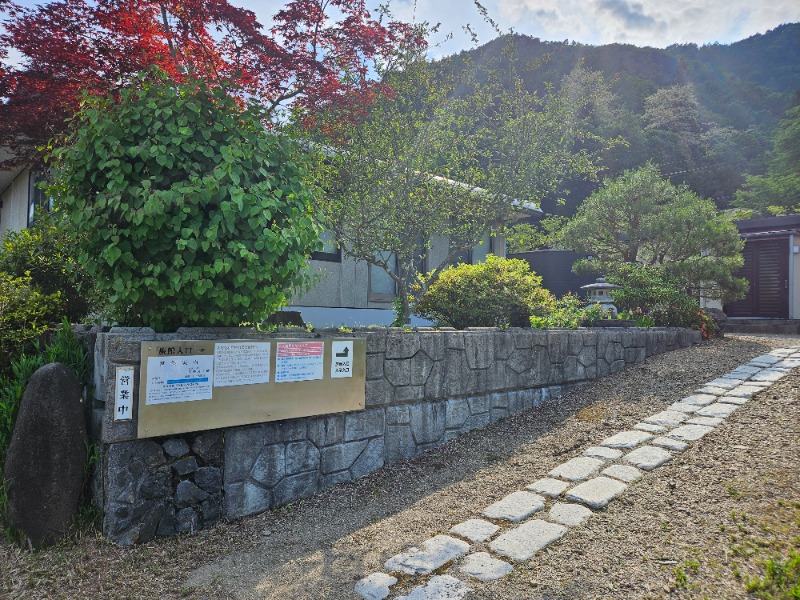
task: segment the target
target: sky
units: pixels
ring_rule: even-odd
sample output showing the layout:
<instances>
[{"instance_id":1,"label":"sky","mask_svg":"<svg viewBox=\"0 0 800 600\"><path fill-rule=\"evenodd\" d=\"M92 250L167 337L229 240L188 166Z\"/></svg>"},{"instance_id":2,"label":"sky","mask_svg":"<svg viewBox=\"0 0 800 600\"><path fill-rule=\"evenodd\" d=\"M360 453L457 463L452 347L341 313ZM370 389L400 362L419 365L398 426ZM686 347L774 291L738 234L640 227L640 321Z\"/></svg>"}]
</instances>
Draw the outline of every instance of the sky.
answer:
<instances>
[{"instance_id":1,"label":"sky","mask_svg":"<svg viewBox=\"0 0 800 600\"><path fill-rule=\"evenodd\" d=\"M572 41L592 45L621 43L639 46L665 47L673 44L694 43L700 45L718 42L728 44L774 28L783 23L800 22L800 0L483 0L482 4L501 32L514 31L547 41ZM435 59L473 47L472 37L463 30L469 25L477 34L480 45L489 41L498 35L481 15L473 0L390 0L389 6L396 18L406 21L441 23L440 32L433 37L430 53ZM270 18L284 3L279 0L229 0L232 4L253 10L264 26L269 27ZM17 0L21 5L32 6L44 3L40 0ZM368 0L368 4L377 4L376 0Z\"/></svg>"},{"instance_id":2,"label":"sky","mask_svg":"<svg viewBox=\"0 0 800 600\"><path fill-rule=\"evenodd\" d=\"M800 0L641 0L487 0L484 5L489 15L504 33L511 30L547 41L572 41L592 45L619 43L662 48L673 44L694 43L701 45L717 42L728 44L774 28L781 24L800 21ZM445 55L470 47L469 37L460 30L467 22L479 31L481 44L495 37L490 26L485 24L472 0L402 0L393 4L394 11L400 18L442 22L443 30L452 32L455 38L441 48Z\"/></svg>"}]
</instances>

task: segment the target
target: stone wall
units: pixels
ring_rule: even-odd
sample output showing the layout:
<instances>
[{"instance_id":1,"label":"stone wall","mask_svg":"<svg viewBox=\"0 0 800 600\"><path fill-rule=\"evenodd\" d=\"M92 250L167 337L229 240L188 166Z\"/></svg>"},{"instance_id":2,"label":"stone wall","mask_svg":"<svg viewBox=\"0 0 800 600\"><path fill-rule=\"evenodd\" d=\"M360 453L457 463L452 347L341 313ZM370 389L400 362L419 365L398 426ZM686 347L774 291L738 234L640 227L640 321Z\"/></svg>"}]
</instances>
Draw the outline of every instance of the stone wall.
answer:
<instances>
[{"instance_id":1,"label":"stone wall","mask_svg":"<svg viewBox=\"0 0 800 600\"><path fill-rule=\"evenodd\" d=\"M112 541L127 544L208 526L222 518L232 519L257 513L306 497L330 486L364 476L386 464L407 459L474 429L484 427L506 416L534 408L545 399L658 354L699 342L700 332L678 329L599 329L538 331L527 329L416 330L388 329L352 333L353 337L367 337L365 410L136 441L134 424L116 424L104 402L112 397L113 369L120 364L138 366L141 341L176 339L247 339L271 337L248 330L180 330L173 335L118 328L98 335L95 356L95 434L102 442L102 484L97 487L98 502L104 509L104 532Z\"/></svg>"}]
</instances>

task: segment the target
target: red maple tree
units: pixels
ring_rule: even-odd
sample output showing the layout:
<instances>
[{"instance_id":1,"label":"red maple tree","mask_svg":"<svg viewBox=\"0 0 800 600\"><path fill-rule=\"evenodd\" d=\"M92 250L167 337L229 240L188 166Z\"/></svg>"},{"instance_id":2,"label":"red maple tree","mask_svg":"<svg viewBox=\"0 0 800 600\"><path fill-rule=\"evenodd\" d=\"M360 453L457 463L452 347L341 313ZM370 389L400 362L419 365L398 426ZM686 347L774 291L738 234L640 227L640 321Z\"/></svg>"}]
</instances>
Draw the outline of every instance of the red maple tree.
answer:
<instances>
[{"instance_id":1,"label":"red maple tree","mask_svg":"<svg viewBox=\"0 0 800 600\"><path fill-rule=\"evenodd\" d=\"M20 66L0 68L0 146L10 149L19 164L37 158L39 148L60 131L79 105L82 89L94 94L107 94L131 82L136 73L156 67L178 80L188 77L202 78L214 84L226 86L234 94L261 100L269 116L288 103L301 112L328 102L360 103L370 100L378 83L369 80L377 65L385 64L410 45L420 47L425 43L412 26L394 21L386 23L371 16L363 0L293 0L274 16L272 28L266 32L251 11L231 5L228 0L56 0L34 8L25 8L9 0L0 0L0 9L6 10L5 33L0 36L0 59L12 49L24 56Z\"/></svg>"}]
</instances>

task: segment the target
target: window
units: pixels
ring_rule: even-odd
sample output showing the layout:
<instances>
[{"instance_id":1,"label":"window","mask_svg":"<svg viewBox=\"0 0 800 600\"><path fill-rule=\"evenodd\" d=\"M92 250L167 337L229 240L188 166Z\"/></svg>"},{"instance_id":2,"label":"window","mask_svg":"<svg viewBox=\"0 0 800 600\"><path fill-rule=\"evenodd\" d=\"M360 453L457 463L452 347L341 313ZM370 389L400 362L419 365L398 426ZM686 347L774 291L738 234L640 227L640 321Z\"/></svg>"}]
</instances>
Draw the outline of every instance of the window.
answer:
<instances>
[{"instance_id":1,"label":"window","mask_svg":"<svg viewBox=\"0 0 800 600\"><path fill-rule=\"evenodd\" d=\"M335 239L334 233L328 230L324 230L320 236L323 246L322 250L312 253L311 258L315 260L333 262L341 262L341 249Z\"/></svg>"},{"instance_id":2,"label":"window","mask_svg":"<svg viewBox=\"0 0 800 600\"><path fill-rule=\"evenodd\" d=\"M39 188L39 184L48 181L48 173L31 171L29 175L28 210L27 226L31 227L34 223L36 213L43 210L49 212L52 210L53 204L52 198L48 196L45 190Z\"/></svg>"},{"instance_id":3,"label":"window","mask_svg":"<svg viewBox=\"0 0 800 600\"><path fill-rule=\"evenodd\" d=\"M396 286L395 282L387 272L379 266L373 264L369 264L369 289L368 300L381 302L393 300L396 296ZM387 262L395 274L397 271L397 263L395 253L382 253L378 252L375 257Z\"/></svg>"}]
</instances>

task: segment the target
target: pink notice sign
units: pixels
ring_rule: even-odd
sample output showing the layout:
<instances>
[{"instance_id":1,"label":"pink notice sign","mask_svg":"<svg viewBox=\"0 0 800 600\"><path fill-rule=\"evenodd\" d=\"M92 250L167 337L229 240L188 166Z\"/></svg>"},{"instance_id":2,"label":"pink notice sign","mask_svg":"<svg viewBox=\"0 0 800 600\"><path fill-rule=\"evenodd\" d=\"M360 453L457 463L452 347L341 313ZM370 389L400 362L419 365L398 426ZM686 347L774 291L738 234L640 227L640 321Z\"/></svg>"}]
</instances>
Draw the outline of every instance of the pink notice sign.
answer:
<instances>
[{"instance_id":1,"label":"pink notice sign","mask_svg":"<svg viewBox=\"0 0 800 600\"><path fill-rule=\"evenodd\" d=\"M323 379L323 366L324 342L278 342L276 356L276 376L275 380L277 383L288 382L318 380Z\"/></svg>"}]
</instances>

